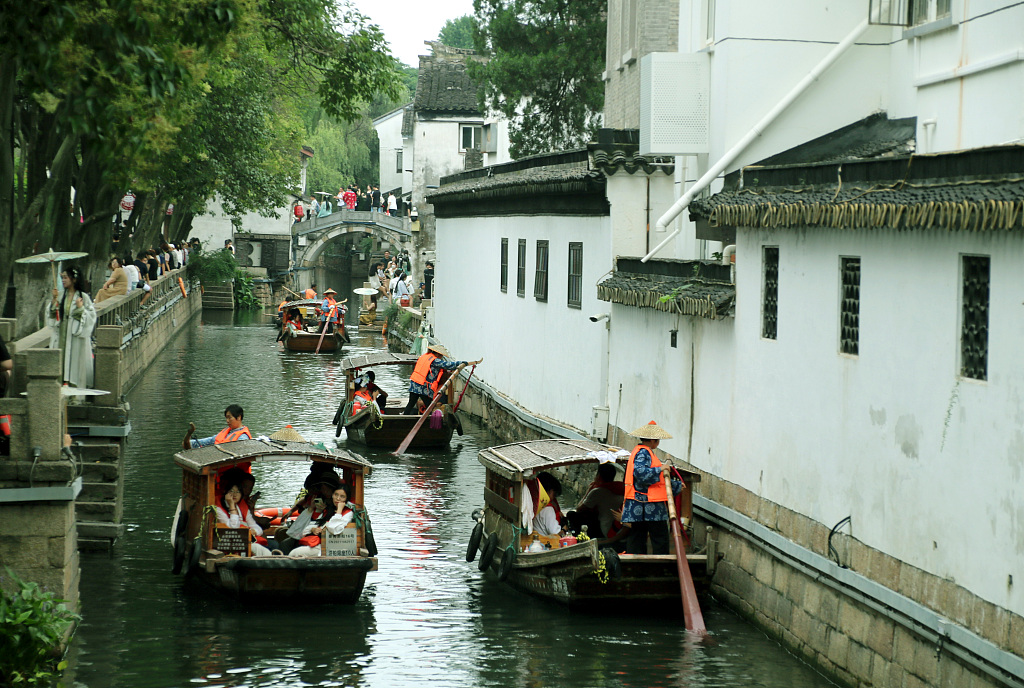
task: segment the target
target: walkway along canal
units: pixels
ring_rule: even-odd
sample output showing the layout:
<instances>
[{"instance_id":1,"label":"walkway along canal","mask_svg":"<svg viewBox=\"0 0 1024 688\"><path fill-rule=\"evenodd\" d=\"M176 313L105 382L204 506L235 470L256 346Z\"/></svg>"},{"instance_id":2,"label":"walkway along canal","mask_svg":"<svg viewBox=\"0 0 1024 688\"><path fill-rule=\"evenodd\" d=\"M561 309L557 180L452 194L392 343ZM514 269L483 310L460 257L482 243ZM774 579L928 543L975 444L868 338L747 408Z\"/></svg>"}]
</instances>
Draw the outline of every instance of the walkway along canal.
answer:
<instances>
[{"instance_id":1,"label":"walkway along canal","mask_svg":"<svg viewBox=\"0 0 1024 688\"><path fill-rule=\"evenodd\" d=\"M111 554L89 553L82 556L82 622L69 653L68 685L95 688L194 686L401 686L428 683L438 686L645 686L753 686L804 688L829 686L829 682L715 601L706 600L705 616L711 635L703 643L686 638L680 617L650 617L646 610L619 616L573 613L512 591L464 560L472 509L480 505L483 470L476 453L499 439L470 419L449 450L394 458L386 453L362 452L376 467L368 482L366 503L379 549L380 571L370 573L361 600L354 606L259 608L187 587L172 573L168 533L182 475L171 459L190 420L202 435L220 430L226 404L243 404L246 424L255 432L269 434L289 423L308 440L333 445L335 429L330 422L341 396L340 357L283 352L269 327L214 324L207 313L172 340L128 396L132 409L132 430L126 450L124 521L127 531ZM305 465L271 475L255 469L264 507L290 502L306 474ZM395 392L408 388L398 372L382 371L377 383ZM349 353L381 346L379 336L354 334Z\"/></svg>"}]
</instances>

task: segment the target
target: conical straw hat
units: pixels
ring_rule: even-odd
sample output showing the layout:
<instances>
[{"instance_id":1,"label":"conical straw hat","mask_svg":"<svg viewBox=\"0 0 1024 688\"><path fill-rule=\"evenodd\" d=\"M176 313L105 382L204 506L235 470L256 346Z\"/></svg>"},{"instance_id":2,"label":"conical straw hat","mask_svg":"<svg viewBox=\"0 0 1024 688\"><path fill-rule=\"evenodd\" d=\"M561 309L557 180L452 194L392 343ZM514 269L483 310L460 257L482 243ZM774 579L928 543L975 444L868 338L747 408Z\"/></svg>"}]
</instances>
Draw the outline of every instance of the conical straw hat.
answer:
<instances>
[{"instance_id":1,"label":"conical straw hat","mask_svg":"<svg viewBox=\"0 0 1024 688\"><path fill-rule=\"evenodd\" d=\"M286 425L285 427L271 435L269 439L278 441L299 442L306 442L306 439L293 429L291 425Z\"/></svg>"},{"instance_id":2,"label":"conical straw hat","mask_svg":"<svg viewBox=\"0 0 1024 688\"><path fill-rule=\"evenodd\" d=\"M629 433L629 435L642 439L655 439L660 440L673 438L670 434L659 426L652 419L648 424L644 425Z\"/></svg>"},{"instance_id":3,"label":"conical straw hat","mask_svg":"<svg viewBox=\"0 0 1024 688\"><path fill-rule=\"evenodd\" d=\"M445 358L450 358L450 354L444 345L440 344L433 344L428 347L428 351L433 351L439 354Z\"/></svg>"}]
</instances>

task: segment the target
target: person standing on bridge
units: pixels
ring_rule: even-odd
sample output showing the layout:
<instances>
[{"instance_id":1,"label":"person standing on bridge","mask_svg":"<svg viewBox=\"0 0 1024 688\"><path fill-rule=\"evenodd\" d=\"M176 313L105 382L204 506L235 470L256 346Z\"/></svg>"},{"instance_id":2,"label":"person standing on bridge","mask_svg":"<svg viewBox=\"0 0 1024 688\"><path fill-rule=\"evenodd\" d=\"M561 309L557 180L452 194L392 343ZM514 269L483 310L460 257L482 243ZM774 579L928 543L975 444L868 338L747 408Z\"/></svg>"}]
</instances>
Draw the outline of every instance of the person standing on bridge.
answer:
<instances>
[{"instance_id":1,"label":"person standing on bridge","mask_svg":"<svg viewBox=\"0 0 1024 688\"><path fill-rule=\"evenodd\" d=\"M303 205L301 201L296 201L293 208L294 223L298 223L304 220L305 215L305 211Z\"/></svg>"},{"instance_id":2,"label":"person standing on bridge","mask_svg":"<svg viewBox=\"0 0 1024 688\"><path fill-rule=\"evenodd\" d=\"M378 185L374 185L371 195L371 211L382 212L382 199L380 190Z\"/></svg>"},{"instance_id":3,"label":"person standing on bridge","mask_svg":"<svg viewBox=\"0 0 1024 688\"><path fill-rule=\"evenodd\" d=\"M244 413L242 407L236 404L232 404L225 409L224 414L227 426L216 435L196 440L191 438L196 429L194 423L189 422L189 429L182 442L183 449L194 449L212 445L248 439L252 439L251 433L247 427L242 424Z\"/></svg>"},{"instance_id":4,"label":"person standing on bridge","mask_svg":"<svg viewBox=\"0 0 1024 688\"><path fill-rule=\"evenodd\" d=\"M347 210L354 210L356 205L357 197L354 187L350 186L342 193L342 200Z\"/></svg>"}]
</instances>

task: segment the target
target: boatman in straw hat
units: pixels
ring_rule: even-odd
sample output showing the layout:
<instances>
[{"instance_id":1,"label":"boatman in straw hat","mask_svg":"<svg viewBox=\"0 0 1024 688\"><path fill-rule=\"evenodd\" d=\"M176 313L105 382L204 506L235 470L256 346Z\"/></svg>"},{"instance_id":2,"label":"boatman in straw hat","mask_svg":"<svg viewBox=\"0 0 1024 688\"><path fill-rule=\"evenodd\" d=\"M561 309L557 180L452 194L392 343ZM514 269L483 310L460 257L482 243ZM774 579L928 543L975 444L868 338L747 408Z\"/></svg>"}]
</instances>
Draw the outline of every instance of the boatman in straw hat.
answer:
<instances>
[{"instance_id":1,"label":"boatman in straw hat","mask_svg":"<svg viewBox=\"0 0 1024 688\"><path fill-rule=\"evenodd\" d=\"M654 451L662 439L671 439L671 435L652 421L628 434L641 440L630 455L624 477L625 487L622 523L631 526L626 549L627 554L647 554L647 540L650 535L653 554L669 554L668 506L669 497L661 474L672 465L667 460L663 462L655 456ZM682 481L672 480L673 494L682 490Z\"/></svg>"},{"instance_id":2,"label":"boatman in straw hat","mask_svg":"<svg viewBox=\"0 0 1024 688\"><path fill-rule=\"evenodd\" d=\"M443 345L435 344L429 346L426 352L420 356L410 377L409 400L404 415L417 415L430 404L440 387L442 371L453 371L461 365L476 365L482 362L483 358L471 362L447 360L449 353Z\"/></svg>"}]
</instances>

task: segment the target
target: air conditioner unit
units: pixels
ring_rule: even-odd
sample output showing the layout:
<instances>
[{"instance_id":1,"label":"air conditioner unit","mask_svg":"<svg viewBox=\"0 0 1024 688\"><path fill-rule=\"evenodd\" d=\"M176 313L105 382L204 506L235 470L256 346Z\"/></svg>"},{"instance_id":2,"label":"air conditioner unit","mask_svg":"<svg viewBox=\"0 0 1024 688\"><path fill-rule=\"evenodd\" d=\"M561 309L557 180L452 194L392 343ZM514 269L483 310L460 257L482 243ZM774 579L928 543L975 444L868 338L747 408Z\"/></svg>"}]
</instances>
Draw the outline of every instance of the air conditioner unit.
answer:
<instances>
[{"instance_id":1,"label":"air conditioner unit","mask_svg":"<svg viewBox=\"0 0 1024 688\"><path fill-rule=\"evenodd\" d=\"M498 127L494 124L483 124L482 133L481 151L484 153L497 153L498 149L497 145Z\"/></svg>"},{"instance_id":2,"label":"air conditioner unit","mask_svg":"<svg viewBox=\"0 0 1024 688\"><path fill-rule=\"evenodd\" d=\"M706 154L710 152L709 120L710 80L709 56L705 53L677 53L655 52L641 57L640 120L640 154L645 155L683 155Z\"/></svg>"}]
</instances>

